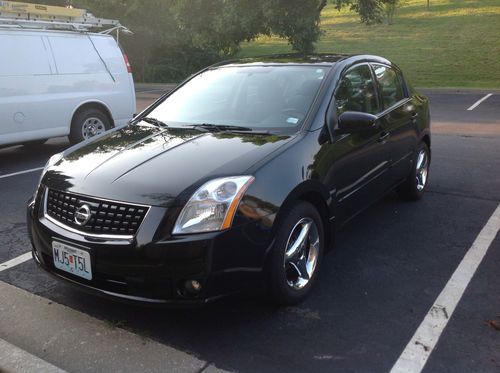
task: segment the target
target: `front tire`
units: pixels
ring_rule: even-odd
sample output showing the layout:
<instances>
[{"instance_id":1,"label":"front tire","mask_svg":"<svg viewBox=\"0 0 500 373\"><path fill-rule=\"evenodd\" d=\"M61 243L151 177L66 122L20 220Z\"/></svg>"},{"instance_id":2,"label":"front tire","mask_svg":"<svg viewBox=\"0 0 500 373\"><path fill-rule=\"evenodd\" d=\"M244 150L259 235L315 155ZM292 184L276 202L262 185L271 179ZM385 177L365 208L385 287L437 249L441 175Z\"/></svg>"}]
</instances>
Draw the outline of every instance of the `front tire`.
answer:
<instances>
[{"instance_id":1,"label":"front tire","mask_svg":"<svg viewBox=\"0 0 500 373\"><path fill-rule=\"evenodd\" d=\"M400 197L407 200L417 200L421 199L427 187L428 178L430 161L430 150L426 143L422 142L418 148L415 154L412 171L408 178L397 188L397 192Z\"/></svg>"},{"instance_id":2,"label":"front tire","mask_svg":"<svg viewBox=\"0 0 500 373\"><path fill-rule=\"evenodd\" d=\"M70 134L69 137L71 143L75 144L101 134L111 128L111 123L109 117L101 110L93 108L85 108L87 109L80 110L74 117L72 121Z\"/></svg>"},{"instance_id":3,"label":"front tire","mask_svg":"<svg viewBox=\"0 0 500 373\"><path fill-rule=\"evenodd\" d=\"M286 211L278 226L276 240L271 251L267 271L267 289L272 302L279 305L292 305L302 301L310 292L316 282L324 251L324 229L322 219L316 208L308 202L298 202Z\"/></svg>"}]
</instances>

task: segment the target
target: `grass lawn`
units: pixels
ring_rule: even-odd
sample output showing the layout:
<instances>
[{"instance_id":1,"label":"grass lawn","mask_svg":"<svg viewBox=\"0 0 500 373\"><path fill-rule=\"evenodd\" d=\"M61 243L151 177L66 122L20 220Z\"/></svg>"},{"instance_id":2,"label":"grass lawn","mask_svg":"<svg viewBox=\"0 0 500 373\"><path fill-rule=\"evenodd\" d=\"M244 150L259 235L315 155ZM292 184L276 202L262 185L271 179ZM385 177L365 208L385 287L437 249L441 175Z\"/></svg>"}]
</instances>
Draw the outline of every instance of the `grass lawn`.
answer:
<instances>
[{"instance_id":1,"label":"grass lawn","mask_svg":"<svg viewBox=\"0 0 500 373\"><path fill-rule=\"evenodd\" d=\"M459 87L500 88L500 0L431 0L431 8L427 11L426 0L407 0L404 6L397 10L393 25L382 25L367 26L360 23L357 14L347 10L338 11L330 4L322 11L321 26L324 33L317 45L317 52L340 53L366 53L384 56L399 65L413 84L420 87ZM286 41L275 37L260 37L255 41L243 44L240 56L244 57L278 53L287 53L292 51Z\"/></svg>"}]
</instances>

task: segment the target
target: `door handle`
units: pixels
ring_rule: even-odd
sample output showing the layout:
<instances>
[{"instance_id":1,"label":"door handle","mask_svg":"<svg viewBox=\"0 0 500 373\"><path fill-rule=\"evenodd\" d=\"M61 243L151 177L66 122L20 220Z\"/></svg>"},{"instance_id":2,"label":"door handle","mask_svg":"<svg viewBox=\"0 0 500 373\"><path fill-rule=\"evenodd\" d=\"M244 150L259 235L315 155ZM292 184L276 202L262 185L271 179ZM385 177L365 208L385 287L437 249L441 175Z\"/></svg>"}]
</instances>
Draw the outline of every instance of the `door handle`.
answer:
<instances>
[{"instance_id":1,"label":"door handle","mask_svg":"<svg viewBox=\"0 0 500 373\"><path fill-rule=\"evenodd\" d=\"M417 113L419 112L413 112L411 115L411 119L414 123L415 122L419 114Z\"/></svg>"},{"instance_id":2,"label":"door handle","mask_svg":"<svg viewBox=\"0 0 500 373\"><path fill-rule=\"evenodd\" d=\"M384 142L390 137L390 133L388 132L382 132L382 133L379 138L378 141L379 142Z\"/></svg>"}]
</instances>

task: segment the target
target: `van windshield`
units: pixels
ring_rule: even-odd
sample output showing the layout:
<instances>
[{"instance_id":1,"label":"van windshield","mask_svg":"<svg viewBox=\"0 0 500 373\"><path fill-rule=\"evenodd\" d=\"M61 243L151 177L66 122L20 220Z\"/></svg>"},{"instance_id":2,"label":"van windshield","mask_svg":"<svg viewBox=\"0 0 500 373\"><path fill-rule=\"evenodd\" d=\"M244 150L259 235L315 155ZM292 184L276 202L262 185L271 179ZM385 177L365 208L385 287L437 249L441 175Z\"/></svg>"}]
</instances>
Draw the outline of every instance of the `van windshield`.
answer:
<instances>
[{"instance_id":1,"label":"van windshield","mask_svg":"<svg viewBox=\"0 0 500 373\"><path fill-rule=\"evenodd\" d=\"M329 67L281 65L271 66L234 66L211 69L201 73L174 92L148 115L170 125L192 125L211 124L223 126L239 126L260 129L278 129L295 128L300 126L310 108Z\"/></svg>"}]
</instances>

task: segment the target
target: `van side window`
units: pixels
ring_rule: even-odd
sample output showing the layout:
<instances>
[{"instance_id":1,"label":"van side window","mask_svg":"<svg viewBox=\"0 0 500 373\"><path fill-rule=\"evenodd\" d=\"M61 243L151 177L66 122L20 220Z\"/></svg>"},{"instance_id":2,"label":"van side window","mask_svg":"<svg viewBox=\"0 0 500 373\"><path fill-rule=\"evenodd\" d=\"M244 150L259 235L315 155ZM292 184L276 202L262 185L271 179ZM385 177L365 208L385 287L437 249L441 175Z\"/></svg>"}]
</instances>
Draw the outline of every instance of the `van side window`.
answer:
<instances>
[{"instance_id":1,"label":"van side window","mask_svg":"<svg viewBox=\"0 0 500 373\"><path fill-rule=\"evenodd\" d=\"M0 76L20 76L45 75L51 73L48 56L43 43L42 37L38 36L18 35L14 35L10 34L0 34Z\"/></svg>"},{"instance_id":2,"label":"van side window","mask_svg":"<svg viewBox=\"0 0 500 373\"><path fill-rule=\"evenodd\" d=\"M380 112L374 84L369 66L365 64L353 67L347 71L341 80L335 94L335 101L338 115L346 111L352 111L363 112L373 114Z\"/></svg>"},{"instance_id":3,"label":"van side window","mask_svg":"<svg viewBox=\"0 0 500 373\"><path fill-rule=\"evenodd\" d=\"M49 40L55 60L57 68L59 74L82 74L107 73L104 65L88 37L79 35L78 37L70 36L58 37L60 36L49 37Z\"/></svg>"},{"instance_id":4,"label":"van side window","mask_svg":"<svg viewBox=\"0 0 500 373\"><path fill-rule=\"evenodd\" d=\"M406 95L404 90L402 77L393 69L389 67L381 65L373 65L376 77L382 97L384 110L392 106L398 102L404 99Z\"/></svg>"}]
</instances>

